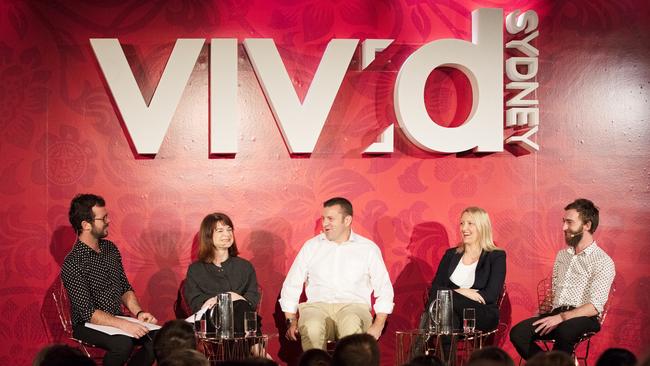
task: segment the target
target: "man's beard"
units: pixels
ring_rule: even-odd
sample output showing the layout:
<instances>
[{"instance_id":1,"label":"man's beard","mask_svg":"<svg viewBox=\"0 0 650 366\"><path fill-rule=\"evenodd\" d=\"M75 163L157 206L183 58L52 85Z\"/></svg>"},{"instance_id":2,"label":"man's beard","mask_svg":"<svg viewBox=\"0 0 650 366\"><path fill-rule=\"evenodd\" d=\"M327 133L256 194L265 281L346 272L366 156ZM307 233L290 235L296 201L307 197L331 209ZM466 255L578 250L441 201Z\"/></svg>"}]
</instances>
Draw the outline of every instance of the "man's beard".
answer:
<instances>
[{"instance_id":1,"label":"man's beard","mask_svg":"<svg viewBox=\"0 0 650 366\"><path fill-rule=\"evenodd\" d=\"M100 231L98 230L93 226L91 233L92 236L97 239L101 239L105 238L108 234L107 230L108 226L106 226Z\"/></svg>"},{"instance_id":2,"label":"man's beard","mask_svg":"<svg viewBox=\"0 0 650 366\"><path fill-rule=\"evenodd\" d=\"M575 232L574 232L569 231L565 232L565 241L567 245L576 248L580 241L582 240L583 236L583 231Z\"/></svg>"}]
</instances>

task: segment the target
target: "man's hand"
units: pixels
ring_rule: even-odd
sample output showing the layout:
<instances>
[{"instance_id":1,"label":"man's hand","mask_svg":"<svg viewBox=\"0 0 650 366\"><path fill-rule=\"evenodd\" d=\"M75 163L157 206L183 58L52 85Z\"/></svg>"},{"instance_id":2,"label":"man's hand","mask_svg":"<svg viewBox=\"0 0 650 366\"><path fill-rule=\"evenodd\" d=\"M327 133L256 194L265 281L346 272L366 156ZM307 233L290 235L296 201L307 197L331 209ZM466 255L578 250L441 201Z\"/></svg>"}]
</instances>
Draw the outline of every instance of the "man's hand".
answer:
<instances>
[{"instance_id":1,"label":"man's hand","mask_svg":"<svg viewBox=\"0 0 650 366\"><path fill-rule=\"evenodd\" d=\"M288 340L297 341L297 336L299 333L298 329L297 320L293 322L292 322L288 329L287 330L285 336Z\"/></svg>"},{"instance_id":2,"label":"man's hand","mask_svg":"<svg viewBox=\"0 0 650 366\"><path fill-rule=\"evenodd\" d=\"M138 339L146 335L150 331L146 327L138 323L126 320L122 320L118 327L124 331L128 333L133 335L133 337Z\"/></svg>"},{"instance_id":3,"label":"man's hand","mask_svg":"<svg viewBox=\"0 0 650 366\"><path fill-rule=\"evenodd\" d=\"M483 298L478 292L479 291L475 289L471 289L459 288L460 289L455 289L454 291L470 299L485 305L485 301Z\"/></svg>"},{"instance_id":4,"label":"man's hand","mask_svg":"<svg viewBox=\"0 0 650 366\"><path fill-rule=\"evenodd\" d=\"M535 332L542 336L547 334L554 330L563 320L559 313L558 315L549 316L535 321L532 325L537 327L535 330Z\"/></svg>"},{"instance_id":5,"label":"man's hand","mask_svg":"<svg viewBox=\"0 0 650 366\"><path fill-rule=\"evenodd\" d=\"M380 338L383 328L383 324L379 324L375 322L367 329L366 333L372 336L377 340Z\"/></svg>"},{"instance_id":6,"label":"man's hand","mask_svg":"<svg viewBox=\"0 0 650 366\"><path fill-rule=\"evenodd\" d=\"M143 322L154 324L157 324L157 319L150 313L146 312L142 312L138 315L137 319Z\"/></svg>"},{"instance_id":7,"label":"man's hand","mask_svg":"<svg viewBox=\"0 0 650 366\"><path fill-rule=\"evenodd\" d=\"M373 322L369 328L367 329L366 333L369 334L378 340L380 337L388 316L388 314L382 313L377 313Z\"/></svg>"}]
</instances>

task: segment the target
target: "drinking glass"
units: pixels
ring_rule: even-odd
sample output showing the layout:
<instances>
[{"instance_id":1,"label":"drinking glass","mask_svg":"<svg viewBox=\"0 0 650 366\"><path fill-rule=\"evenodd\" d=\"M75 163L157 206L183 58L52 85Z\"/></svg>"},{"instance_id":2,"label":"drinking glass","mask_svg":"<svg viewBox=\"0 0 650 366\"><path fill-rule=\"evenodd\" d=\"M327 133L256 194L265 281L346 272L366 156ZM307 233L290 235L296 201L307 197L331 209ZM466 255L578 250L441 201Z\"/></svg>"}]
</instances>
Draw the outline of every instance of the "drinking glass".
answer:
<instances>
[{"instance_id":1,"label":"drinking glass","mask_svg":"<svg viewBox=\"0 0 650 366\"><path fill-rule=\"evenodd\" d=\"M255 312L245 312L244 315L244 327L245 337L253 337L257 335L257 313Z\"/></svg>"},{"instance_id":2,"label":"drinking glass","mask_svg":"<svg viewBox=\"0 0 650 366\"><path fill-rule=\"evenodd\" d=\"M476 321L475 309L473 308L466 308L464 309L463 310L463 331L466 333L473 333L475 329Z\"/></svg>"}]
</instances>

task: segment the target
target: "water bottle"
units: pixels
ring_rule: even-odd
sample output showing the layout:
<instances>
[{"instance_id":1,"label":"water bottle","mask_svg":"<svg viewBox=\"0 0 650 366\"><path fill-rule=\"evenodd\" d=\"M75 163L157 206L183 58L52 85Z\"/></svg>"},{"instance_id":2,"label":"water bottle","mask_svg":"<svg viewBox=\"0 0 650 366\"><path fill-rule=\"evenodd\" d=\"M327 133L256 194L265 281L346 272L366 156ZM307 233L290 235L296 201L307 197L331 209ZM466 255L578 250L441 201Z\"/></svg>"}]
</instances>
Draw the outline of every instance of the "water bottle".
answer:
<instances>
[{"instance_id":1,"label":"water bottle","mask_svg":"<svg viewBox=\"0 0 650 366\"><path fill-rule=\"evenodd\" d=\"M439 334L443 334L447 335L452 334L453 330L453 301L452 290L438 290L436 298L436 308L435 314L437 318L437 328Z\"/></svg>"},{"instance_id":2,"label":"water bottle","mask_svg":"<svg viewBox=\"0 0 650 366\"><path fill-rule=\"evenodd\" d=\"M234 338L234 328L233 305L232 298L230 293L221 293L217 295L216 316L218 324L217 326L219 335L219 337L224 338Z\"/></svg>"}]
</instances>

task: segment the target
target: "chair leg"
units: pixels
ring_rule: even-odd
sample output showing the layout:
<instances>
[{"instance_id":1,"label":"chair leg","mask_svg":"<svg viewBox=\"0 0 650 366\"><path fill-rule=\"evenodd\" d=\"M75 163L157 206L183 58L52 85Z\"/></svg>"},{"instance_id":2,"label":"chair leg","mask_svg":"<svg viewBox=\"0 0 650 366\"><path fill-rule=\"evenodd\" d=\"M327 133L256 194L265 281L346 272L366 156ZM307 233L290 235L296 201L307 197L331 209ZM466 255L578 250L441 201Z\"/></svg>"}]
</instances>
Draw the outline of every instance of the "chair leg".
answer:
<instances>
[{"instance_id":1,"label":"chair leg","mask_svg":"<svg viewBox=\"0 0 650 366\"><path fill-rule=\"evenodd\" d=\"M577 357L577 353L573 352L576 356L576 365L579 365L578 360L582 360L584 366L588 366L588 358L589 354L590 344L591 337L590 337L586 339L586 346L585 350L584 355L583 357Z\"/></svg>"},{"instance_id":2,"label":"chair leg","mask_svg":"<svg viewBox=\"0 0 650 366\"><path fill-rule=\"evenodd\" d=\"M81 343L79 344L81 348L87 357L92 358L86 347L83 343Z\"/></svg>"}]
</instances>

